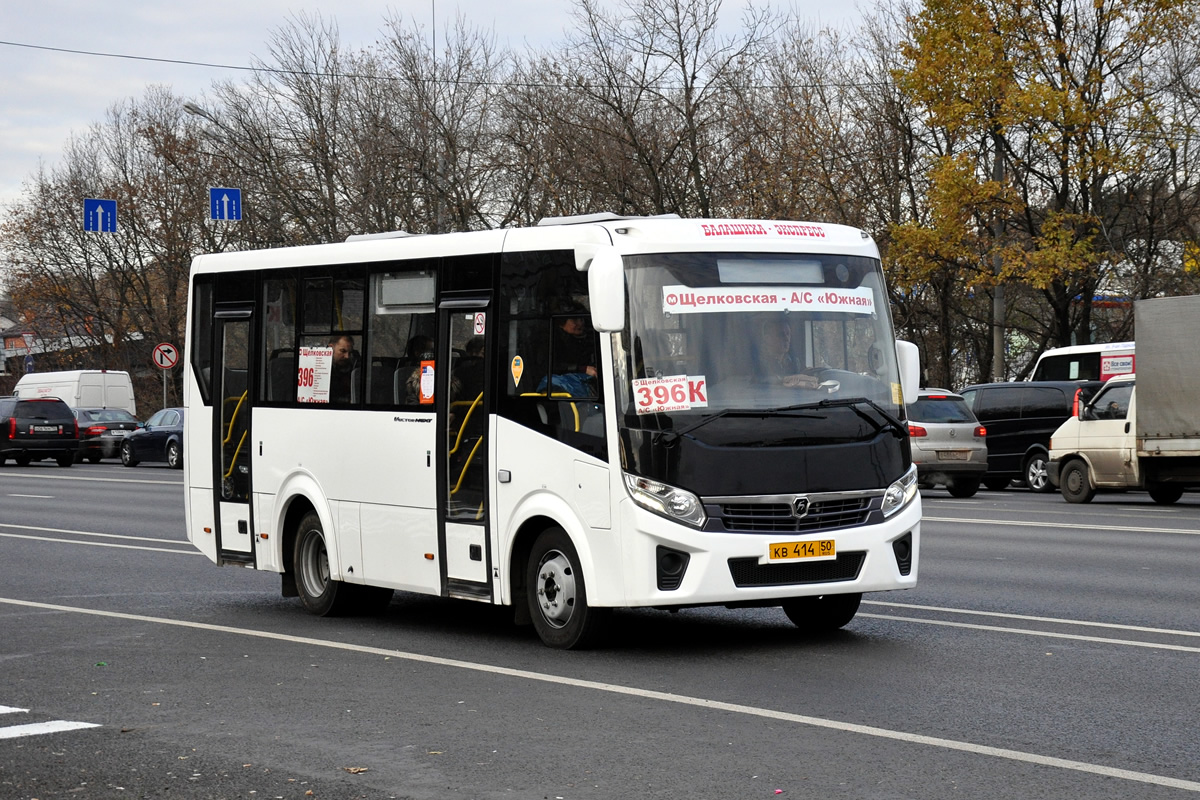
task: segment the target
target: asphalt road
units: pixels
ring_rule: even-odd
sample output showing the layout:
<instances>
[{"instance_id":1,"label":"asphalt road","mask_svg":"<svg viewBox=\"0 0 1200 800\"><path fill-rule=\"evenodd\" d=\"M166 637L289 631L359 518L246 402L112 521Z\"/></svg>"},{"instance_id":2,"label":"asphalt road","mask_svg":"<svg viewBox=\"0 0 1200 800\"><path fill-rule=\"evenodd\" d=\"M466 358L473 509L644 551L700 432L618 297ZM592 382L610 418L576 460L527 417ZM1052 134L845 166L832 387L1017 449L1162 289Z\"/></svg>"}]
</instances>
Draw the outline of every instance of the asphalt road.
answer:
<instances>
[{"instance_id":1,"label":"asphalt road","mask_svg":"<svg viewBox=\"0 0 1200 800\"><path fill-rule=\"evenodd\" d=\"M1179 798L1200 796L1200 612L1200 494L1163 508L1141 493L1106 496L1083 508L1016 489L956 501L940 490L926 491L919 588L910 592L870 595L847 630L817 639L800 637L779 609L621 612L615 638L603 650L577 653L545 649L530 629L509 626L503 609L401 593L379 617L318 619L279 595L279 577L240 568L217 568L189 547L183 534L181 474L153 464L130 470L110 462L63 469L48 463L0 471L0 798L635 798Z\"/></svg>"}]
</instances>

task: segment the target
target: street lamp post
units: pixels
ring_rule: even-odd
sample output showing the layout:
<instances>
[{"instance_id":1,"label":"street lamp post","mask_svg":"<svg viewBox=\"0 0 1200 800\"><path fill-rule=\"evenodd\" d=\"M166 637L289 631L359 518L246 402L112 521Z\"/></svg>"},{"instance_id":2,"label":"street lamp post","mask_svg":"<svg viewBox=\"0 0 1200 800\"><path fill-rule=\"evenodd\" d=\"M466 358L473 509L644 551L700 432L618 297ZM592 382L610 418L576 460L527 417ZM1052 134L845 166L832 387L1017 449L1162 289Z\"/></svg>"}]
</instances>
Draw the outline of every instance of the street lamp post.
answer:
<instances>
[{"instance_id":1,"label":"street lamp post","mask_svg":"<svg viewBox=\"0 0 1200 800\"><path fill-rule=\"evenodd\" d=\"M191 102L185 102L183 105L183 110L190 115L201 117L215 124L220 125L220 122L206 109Z\"/></svg>"}]
</instances>

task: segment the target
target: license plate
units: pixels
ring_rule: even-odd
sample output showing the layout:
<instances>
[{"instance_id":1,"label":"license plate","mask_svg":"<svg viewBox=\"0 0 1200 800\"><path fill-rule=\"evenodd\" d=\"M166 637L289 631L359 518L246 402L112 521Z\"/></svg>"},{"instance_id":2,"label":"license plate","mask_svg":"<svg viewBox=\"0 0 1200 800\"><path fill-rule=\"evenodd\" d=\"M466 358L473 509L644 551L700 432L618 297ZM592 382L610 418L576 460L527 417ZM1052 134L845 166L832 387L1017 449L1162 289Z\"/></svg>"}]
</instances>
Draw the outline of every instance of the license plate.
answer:
<instances>
[{"instance_id":1,"label":"license plate","mask_svg":"<svg viewBox=\"0 0 1200 800\"><path fill-rule=\"evenodd\" d=\"M827 560L836 558L835 540L809 540L805 541L779 542L770 544L768 550L768 560L773 561L800 560Z\"/></svg>"},{"instance_id":2,"label":"license plate","mask_svg":"<svg viewBox=\"0 0 1200 800\"><path fill-rule=\"evenodd\" d=\"M953 450L949 451L938 451L938 456L940 460L968 460L969 456L969 451L963 450Z\"/></svg>"},{"instance_id":3,"label":"license plate","mask_svg":"<svg viewBox=\"0 0 1200 800\"><path fill-rule=\"evenodd\" d=\"M130 431L119 429L109 430L108 433L110 436L117 437L124 437L128 435Z\"/></svg>"},{"instance_id":4,"label":"license plate","mask_svg":"<svg viewBox=\"0 0 1200 800\"><path fill-rule=\"evenodd\" d=\"M33 426L33 432L38 433L57 433L59 430L59 426Z\"/></svg>"}]
</instances>

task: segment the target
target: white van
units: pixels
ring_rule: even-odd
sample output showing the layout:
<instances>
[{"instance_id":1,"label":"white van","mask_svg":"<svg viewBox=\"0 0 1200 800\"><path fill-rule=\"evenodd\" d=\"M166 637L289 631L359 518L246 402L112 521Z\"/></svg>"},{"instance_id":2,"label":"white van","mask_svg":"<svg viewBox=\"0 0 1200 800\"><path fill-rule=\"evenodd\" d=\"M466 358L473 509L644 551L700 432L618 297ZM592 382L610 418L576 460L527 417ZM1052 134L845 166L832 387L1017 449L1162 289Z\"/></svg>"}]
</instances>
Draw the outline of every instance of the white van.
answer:
<instances>
[{"instance_id":1,"label":"white van","mask_svg":"<svg viewBox=\"0 0 1200 800\"><path fill-rule=\"evenodd\" d=\"M104 370L70 370L53 372L31 373L21 376L14 389L14 395L21 398L58 397L72 408L110 408L123 409L136 417L136 408L131 380L128 372Z\"/></svg>"}]
</instances>

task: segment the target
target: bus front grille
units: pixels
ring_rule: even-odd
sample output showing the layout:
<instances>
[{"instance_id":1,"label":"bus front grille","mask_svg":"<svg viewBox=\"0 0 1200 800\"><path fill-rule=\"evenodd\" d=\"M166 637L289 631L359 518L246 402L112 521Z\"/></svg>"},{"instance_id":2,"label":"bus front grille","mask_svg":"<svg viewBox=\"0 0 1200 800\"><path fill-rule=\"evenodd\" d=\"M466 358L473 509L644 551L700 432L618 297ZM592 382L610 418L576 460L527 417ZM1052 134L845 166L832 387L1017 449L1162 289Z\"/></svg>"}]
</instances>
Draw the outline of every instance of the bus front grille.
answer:
<instances>
[{"instance_id":1,"label":"bus front grille","mask_svg":"<svg viewBox=\"0 0 1200 800\"><path fill-rule=\"evenodd\" d=\"M794 532L801 533L862 525L866 523L871 509L871 500L868 496L813 502L806 515L797 518L790 503L722 503L717 506L717 517L728 532Z\"/></svg>"},{"instance_id":2,"label":"bus front grille","mask_svg":"<svg viewBox=\"0 0 1200 800\"><path fill-rule=\"evenodd\" d=\"M853 580L857 578L865 558L865 552L846 552L839 554L835 560L808 562L762 564L754 557L729 559L728 564L735 585L740 588L762 586L799 585Z\"/></svg>"}]
</instances>

